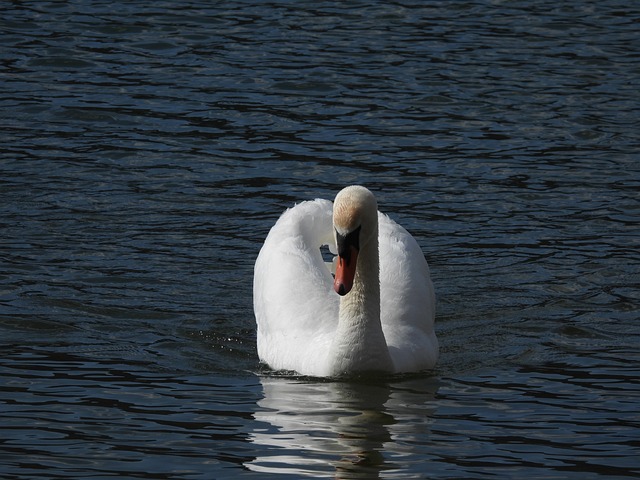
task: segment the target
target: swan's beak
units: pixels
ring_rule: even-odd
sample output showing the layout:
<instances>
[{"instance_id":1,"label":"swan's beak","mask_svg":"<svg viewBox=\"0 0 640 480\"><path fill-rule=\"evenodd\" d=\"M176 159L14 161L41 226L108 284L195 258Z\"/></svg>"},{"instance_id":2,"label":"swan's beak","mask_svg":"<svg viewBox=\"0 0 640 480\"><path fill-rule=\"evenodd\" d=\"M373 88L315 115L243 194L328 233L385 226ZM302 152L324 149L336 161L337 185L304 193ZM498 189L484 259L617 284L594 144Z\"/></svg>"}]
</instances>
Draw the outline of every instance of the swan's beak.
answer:
<instances>
[{"instance_id":1,"label":"swan's beak","mask_svg":"<svg viewBox=\"0 0 640 480\"><path fill-rule=\"evenodd\" d=\"M336 239L338 250L338 256L335 274L334 285L334 289L339 295L344 296L352 289L356 271L357 261L359 250L359 239L360 227L358 229L344 236L336 232Z\"/></svg>"},{"instance_id":2,"label":"swan's beak","mask_svg":"<svg viewBox=\"0 0 640 480\"><path fill-rule=\"evenodd\" d=\"M339 295L343 296L347 294L352 288L356 270L358 251L353 245L349 249L349 253L348 258L339 255L336 268L334 283L334 289Z\"/></svg>"}]
</instances>

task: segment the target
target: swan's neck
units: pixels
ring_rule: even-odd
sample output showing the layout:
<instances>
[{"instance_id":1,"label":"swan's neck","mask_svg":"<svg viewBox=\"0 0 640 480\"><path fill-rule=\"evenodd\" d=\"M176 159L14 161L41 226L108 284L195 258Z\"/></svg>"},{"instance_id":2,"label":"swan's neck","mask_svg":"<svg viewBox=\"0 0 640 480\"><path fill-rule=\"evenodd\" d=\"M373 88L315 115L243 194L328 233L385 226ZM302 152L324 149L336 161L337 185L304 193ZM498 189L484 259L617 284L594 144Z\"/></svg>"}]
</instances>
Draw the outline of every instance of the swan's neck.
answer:
<instances>
[{"instance_id":1,"label":"swan's neck","mask_svg":"<svg viewBox=\"0 0 640 480\"><path fill-rule=\"evenodd\" d=\"M362 247L358 255L356 272L352 290L340 299L339 319L337 331L333 340L331 355L332 366L331 370L334 375L370 371L379 371L388 372L394 370L382 328L380 314L380 284L378 240L376 231L375 238Z\"/></svg>"}]
</instances>

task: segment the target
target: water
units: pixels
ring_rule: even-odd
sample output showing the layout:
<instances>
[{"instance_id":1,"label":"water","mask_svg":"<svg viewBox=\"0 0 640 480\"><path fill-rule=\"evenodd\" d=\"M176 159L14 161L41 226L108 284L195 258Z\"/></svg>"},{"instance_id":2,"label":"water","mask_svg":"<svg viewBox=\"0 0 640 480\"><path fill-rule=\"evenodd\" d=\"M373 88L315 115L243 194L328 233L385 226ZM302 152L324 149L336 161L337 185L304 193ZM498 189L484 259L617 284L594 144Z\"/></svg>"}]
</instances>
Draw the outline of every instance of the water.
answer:
<instances>
[{"instance_id":1,"label":"water","mask_svg":"<svg viewBox=\"0 0 640 480\"><path fill-rule=\"evenodd\" d=\"M0 470L3 478L216 478L300 476L354 478L628 478L640 475L639 296L640 276L640 37L636 34L640 10L633 2L596 2L198 2L162 3L136 2L12 2L0 6L0 372ZM437 369L423 375L362 381L327 381L274 375L257 364L251 297L252 266L263 239L281 211L299 200L332 197L344 184L363 183L376 192L381 208L416 236L430 263L438 297L437 330L443 350Z\"/></svg>"}]
</instances>

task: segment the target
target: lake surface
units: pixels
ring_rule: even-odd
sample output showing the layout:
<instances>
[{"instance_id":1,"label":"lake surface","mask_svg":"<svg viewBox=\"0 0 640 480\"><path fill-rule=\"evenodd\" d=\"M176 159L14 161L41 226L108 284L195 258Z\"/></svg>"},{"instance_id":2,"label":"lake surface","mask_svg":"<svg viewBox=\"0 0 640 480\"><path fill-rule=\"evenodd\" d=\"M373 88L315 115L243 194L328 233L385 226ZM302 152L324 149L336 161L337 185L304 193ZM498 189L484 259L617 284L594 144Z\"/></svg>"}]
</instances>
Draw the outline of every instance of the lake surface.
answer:
<instances>
[{"instance_id":1,"label":"lake surface","mask_svg":"<svg viewBox=\"0 0 640 480\"><path fill-rule=\"evenodd\" d=\"M0 8L0 467L1 478L360 478L638 478L640 469L640 5L629 1L505 2L93 2L5 2ZM375 192L381 209L414 234L430 264L438 299L436 324L442 353L436 369L416 376L331 382L272 373L257 363L252 305L252 268L262 242L281 211L301 200L333 197L344 185L362 183Z\"/></svg>"}]
</instances>

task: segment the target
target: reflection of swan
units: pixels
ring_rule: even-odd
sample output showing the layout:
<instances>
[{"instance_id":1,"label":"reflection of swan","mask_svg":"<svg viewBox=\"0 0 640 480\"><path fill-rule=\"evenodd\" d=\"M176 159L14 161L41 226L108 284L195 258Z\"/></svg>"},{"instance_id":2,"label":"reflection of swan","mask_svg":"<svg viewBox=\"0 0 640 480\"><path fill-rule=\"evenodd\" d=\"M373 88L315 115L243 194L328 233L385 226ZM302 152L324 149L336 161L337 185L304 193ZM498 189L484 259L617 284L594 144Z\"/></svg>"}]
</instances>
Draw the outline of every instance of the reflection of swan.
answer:
<instances>
[{"instance_id":1,"label":"reflection of swan","mask_svg":"<svg viewBox=\"0 0 640 480\"><path fill-rule=\"evenodd\" d=\"M433 400L437 386L434 381L424 379L404 381L392 384L373 384L330 382L306 382L298 379L266 377L261 379L264 395L254 416L257 422L250 437L255 446L256 458L245 465L252 470L266 473L291 474L298 476L345 478L378 478L381 471L397 468L406 471L424 471L424 458L427 452L418 446L428 444L429 402Z\"/></svg>"},{"instance_id":2,"label":"reflection of swan","mask_svg":"<svg viewBox=\"0 0 640 480\"><path fill-rule=\"evenodd\" d=\"M304 202L286 211L272 228L256 260L254 280L254 307L258 328L257 344L260 359L275 370L294 370L305 375L326 376L366 371L401 372L417 371L433 367L438 357L438 343L433 329L435 298L427 263L416 241L406 230L378 211L375 197L364 187L355 186L346 188L337 195L333 209L330 201L322 200ZM325 245L338 256L335 265L335 281L323 261L320 248Z\"/></svg>"}]
</instances>

